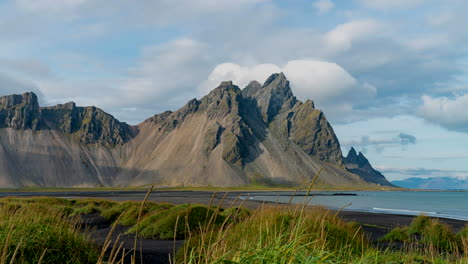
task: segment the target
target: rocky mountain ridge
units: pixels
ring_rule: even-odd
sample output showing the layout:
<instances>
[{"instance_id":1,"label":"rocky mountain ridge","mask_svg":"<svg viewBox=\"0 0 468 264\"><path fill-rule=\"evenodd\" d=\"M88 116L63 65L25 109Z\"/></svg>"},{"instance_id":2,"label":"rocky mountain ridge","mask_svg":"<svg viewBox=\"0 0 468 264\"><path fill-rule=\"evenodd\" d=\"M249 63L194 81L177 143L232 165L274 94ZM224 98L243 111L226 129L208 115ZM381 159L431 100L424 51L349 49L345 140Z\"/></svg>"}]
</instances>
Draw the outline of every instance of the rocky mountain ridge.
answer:
<instances>
[{"instance_id":1,"label":"rocky mountain ridge","mask_svg":"<svg viewBox=\"0 0 468 264\"><path fill-rule=\"evenodd\" d=\"M412 189L422 189L443 190L468 190L468 178L443 177L432 177L428 178L412 177L407 179L391 181L396 186Z\"/></svg>"},{"instance_id":2,"label":"rocky mountain ridge","mask_svg":"<svg viewBox=\"0 0 468 264\"><path fill-rule=\"evenodd\" d=\"M270 76L263 84L253 81L242 90L230 81L223 82L203 98L190 100L185 106L175 112L167 111L153 116L136 126L127 125L96 107L78 107L72 102L49 107L40 107L35 94L29 93L0 97L0 186L54 186L137 185L153 183L170 186L196 186L209 185L230 186L256 183L267 184L306 184L319 168L325 168L320 179L321 184L334 185L367 184L390 185L383 176L363 162L363 155L343 157L338 139L322 111L315 109L313 101L300 102L293 94L288 81L282 72Z\"/></svg>"},{"instance_id":3,"label":"rocky mountain ridge","mask_svg":"<svg viewBox=\"0 0 468 264\"><path fill-rule=\"evenodd\" d=\"M373 168L370 163L364 155L360 151L358 155L356 151L353 146L346 157L344 157L344 162L345 166L349 171L358 175L364 179L365 181L382 185L388 185L387 179L378 171Z\"/></svg>"},{"instance_id":4,"label":"rocky mountain ridge","mask_svg":"<svg viewBox=\"0 0 468 264\"><path fill-rule=\"evenodd\" d=\"M34 93L30 92L19 95L12 95L0 97L0 128L10 128L24 130L28 129L35 130L55 130L73 135L79 142L87 144L94 144L99 143L107 145L123 144L132 138L132 131L131 127L125 123L120 122L111 115L96 107L77 107L74 102L48 107L39 107L37 96Z\"/></svg>"}]
</instances>

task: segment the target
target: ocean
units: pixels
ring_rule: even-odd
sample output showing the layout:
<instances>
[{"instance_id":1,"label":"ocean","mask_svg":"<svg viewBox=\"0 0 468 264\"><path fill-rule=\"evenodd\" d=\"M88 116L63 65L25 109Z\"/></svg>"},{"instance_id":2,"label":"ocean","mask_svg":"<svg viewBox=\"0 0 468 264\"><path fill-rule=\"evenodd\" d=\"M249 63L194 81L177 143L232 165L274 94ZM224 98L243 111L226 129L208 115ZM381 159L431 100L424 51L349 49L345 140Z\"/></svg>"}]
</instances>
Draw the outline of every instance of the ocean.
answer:
<instances>
[{"instance_id":1,"label":"ocean","mask_svg":"<svg viewBox=\"0 0 468 264\"><path fill-rule=\"evenodd\" d=\"M418 215L423 214L428 216L455 219L468 221L468 192L456 191L352 191L348 192L334 191L328 192L315 192L311 193L309 204L314 205L319 205L333 209L339 209L357 211L379 213L411 215ZM292 192L252 192L247 196L242 197L248 199L273 202L288 203L291 199L291 203L303 203L305 198L305 192L297 192L295 197L291 198Z\"/></svg>"}]
</instances>

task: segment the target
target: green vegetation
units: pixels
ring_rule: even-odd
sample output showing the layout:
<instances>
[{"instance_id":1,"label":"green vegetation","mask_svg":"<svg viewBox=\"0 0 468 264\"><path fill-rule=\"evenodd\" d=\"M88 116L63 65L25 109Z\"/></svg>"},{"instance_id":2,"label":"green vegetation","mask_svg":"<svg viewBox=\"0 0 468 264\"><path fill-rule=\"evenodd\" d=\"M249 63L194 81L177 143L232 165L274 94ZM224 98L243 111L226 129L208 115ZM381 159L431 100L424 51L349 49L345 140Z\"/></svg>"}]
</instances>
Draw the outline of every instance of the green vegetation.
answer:
<instances>
[{"instance_id":1,"label":"green vegetation","mask_svg":"<svg viewBox=\"0 0 468 264\"><path fill-rule=\"evenodd\" d=\"M60 208L66 208L67 201L61 201L51 198L40 198L37 202L33 202L24 200L2 200L0 207L0 249L4 249L0 252L0 263L96 263L98 259L99 253L98 249L90 243L89 236L80 231L75 218L68 219L61 211Z\"/></svg>"},{"instance_id":2,"label":"green vegetation","mask_svg":"<svg viewBox=\"0 0 468 264\"><path fill-rule=\"evenodd\" d=\"M147 202L117 202L93 199L73 200L43 197L0 199L0 263L20 263L113 263L117 263L118 249L112 249L113 255L103 259L105 249L100 250L91 243L90 236L92 231L79 229L78 218L83 214L98 214L116 224L129 226L128 234L146 238L169 239L186 239L186 243L178 252L174 263L241 263L245 264L256 263L363 263L468 263L468 225L455 235L446 225L424 216L417 217L409 227L399 227L388 233L381 241L402 242L402 248L383 250L369 242L358 223L343 221L332 212L319 208L309 208L302 205L291 206L281 205L265 205L255 210L249 210L242 207L233 207L226 209L214 206L191 205L187 204L175 206L170 204ZM105 243L107 248L113 247Z\"/></svg>"},{"instance_id":3,"label":"green vegetation","mask_svg":"<svg viewBox=\"0 0 468 264\"><path fill-rule=\"evenodd\" d=\"M112 206L101 211L101 215L105 218L113 221L118 219L118 224L126 226L131 226L137 224L139 210L141 206L141 202L128 201L126 202L116 203ZM145 217L150 211L152 215L153 214L170 208L174 205L169 204L159 203L160 204L152 203L145 203L142 209L142 213Z\"/></svg>"},{"instance_id":4,"label":"green vegetation","mask_svg":"<svg viewBox=\"0 0 468 264\"><path fill-rule=\"evenodd\" d=\"M405 228L397 227L381 239L383 241L413 243L420 243L426 245L427 247L440 252L453 253L459 254L461 252L468 253L464 238L467 238L467 228L462 229L457 235L453 233L449 226L436 220L423 215L420 215L414 219L410 226Z\"/></svg>"},{"instance_id":5,"label":"green vegetation","mask_svg":"<svg viewBox=\"0 0 468 264\"><path fill-rule=\"evenodd\" d=\"M136 225L128 231L131 233L136 233L138 227L139 228L138 234L142 237L148 238L169 239L175 239L173 238L182 239L187 237L190 232L197 233L201 227L206 227L211 220L212 222L212 226L219 226L224 221L225 217L215 212L215 210L199 205L180 205L161 212L159 212L142 220L141 224L137 227Z\"/></svg>"},{"instance_id":6,"label":"green vegetation","mask_svg":"<svg viewBox=\"0 0 468 264\"><path fill-rule=\"evenodd\" d=\"M406 228L396 227L383 237L380 240L382 241L395 242L399 241L398 242L408 241L410 236L408 234L408 229Z\"/></svg>"},{"instance_id":7,"label":"green vegetation","mask_svg":"<svg viewBox=\"0 0 468 264\"><path fill-rule=\"evenodd\" d=\"M467 263L467 249L466 245L458 251L447 252L438 250L430 245L422 244L418 247L407 246L399 250L382 250L371 245L357 223L347 223L342 221L335 215L324 209L312 209L301 206L289 206L269 205L253 211L250 216L237 223L223 225L219 228L208 229L196 235L191 235L184 248L177 255L176 263L240 263L244 264L257 263L299 263L310 264L315 263L414 263ZM387 237L395 237L395 241L402 235L407 236L406 229L401 228Z\"/></svg>"}]
</instances>

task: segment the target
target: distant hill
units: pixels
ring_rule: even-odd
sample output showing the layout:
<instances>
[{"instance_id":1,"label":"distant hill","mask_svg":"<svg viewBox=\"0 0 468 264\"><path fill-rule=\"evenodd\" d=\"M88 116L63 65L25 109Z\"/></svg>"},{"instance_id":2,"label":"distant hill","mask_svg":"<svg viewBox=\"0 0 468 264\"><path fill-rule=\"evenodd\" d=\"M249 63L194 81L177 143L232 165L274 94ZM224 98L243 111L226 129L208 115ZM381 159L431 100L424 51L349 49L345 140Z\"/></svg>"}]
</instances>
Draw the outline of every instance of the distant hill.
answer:
<instances>
[{"instance_id":1,"label":"distant hill","mask_svg":"<svg viewBox=\"0 0 468 264\"><path fill-rule=\"evenodd\" d=\"M392 181L392 185L393 184L400 187L415 189L430 189L451 190L468 190L468 179L462 179L450 177L442 177L424 178L420 178L414 177L406 179L397 181Z\"/></svg>"},{"instance_id":2,"label":"distant hill","mask_svg":"<svg viewBox=\"0 0 468 264\"><path fill-rule=\"evenodd\" d=\"M119 186L153 184L168 186L235 186L251 184L274 184L306 185L320 168L324 168L318 183L329 185L363 185L368 184L391 185L381 174L374 170L363 155L352 150L348 157L343 157L338 139L323 112L315 108L313 101L309 100L302 102L295 98L284 73L272 74L263 84L253 81L242 90L230 81L223 82L203 98L190 100L185 106L174 112L168 111L155 115L138 125L132 126L120 121L96 107L79 107L72 102L50 107L40 107L36 95L32 93L0 97L0 187L48 186L53 187L92 186Z\"/></svg>"}]
</instances>

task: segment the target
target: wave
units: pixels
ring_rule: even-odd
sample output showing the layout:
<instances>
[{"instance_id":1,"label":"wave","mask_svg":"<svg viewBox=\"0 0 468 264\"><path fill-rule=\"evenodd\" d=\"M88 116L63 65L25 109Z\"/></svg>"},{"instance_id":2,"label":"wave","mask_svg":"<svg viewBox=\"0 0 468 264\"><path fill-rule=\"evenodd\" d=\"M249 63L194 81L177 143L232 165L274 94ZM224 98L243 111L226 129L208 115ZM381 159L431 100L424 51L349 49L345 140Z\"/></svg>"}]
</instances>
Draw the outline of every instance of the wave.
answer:
<instances>
[{"instance_id":1,"label":"wave","mask_svg":"<svg viewBox=\"0 0 468 264\"><path fill-rule=\"evenodd\" d=\"M401 209L397 209L381 208L374 207L372 210L389 212L396 213L398 212L407 214L416 215L420 214L429 215L436 215L440 213L436 212L424 211L420 211Z\"/></svg>"}]
</instances>

